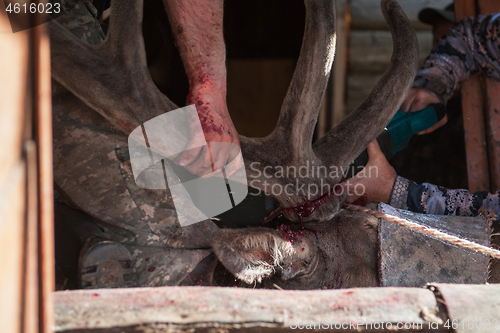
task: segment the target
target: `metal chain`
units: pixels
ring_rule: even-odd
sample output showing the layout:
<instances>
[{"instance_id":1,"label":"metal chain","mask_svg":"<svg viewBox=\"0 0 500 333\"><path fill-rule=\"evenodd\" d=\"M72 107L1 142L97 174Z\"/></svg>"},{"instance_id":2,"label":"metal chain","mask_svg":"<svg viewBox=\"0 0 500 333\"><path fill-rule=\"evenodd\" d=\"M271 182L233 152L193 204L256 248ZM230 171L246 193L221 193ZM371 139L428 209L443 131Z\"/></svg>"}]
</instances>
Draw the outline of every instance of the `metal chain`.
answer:
<instances>
[{"instance_id":1,"label":"metal chain","mask_svg":"<svg viewBox=\"0 0 500 333\"><path fill-rule=\"evenodd\" d=\"M363 212L374 216L377 218L381 218L402 226L407 227L415 231L435 237L455 245L474 250L490 256L497 259L500 259L500 251L489 247L485 246L441 232L441 231L412 222L401 218L365 208L357 205L347 204L346 208L353 211Z\"/></svg>"}]
</instances>

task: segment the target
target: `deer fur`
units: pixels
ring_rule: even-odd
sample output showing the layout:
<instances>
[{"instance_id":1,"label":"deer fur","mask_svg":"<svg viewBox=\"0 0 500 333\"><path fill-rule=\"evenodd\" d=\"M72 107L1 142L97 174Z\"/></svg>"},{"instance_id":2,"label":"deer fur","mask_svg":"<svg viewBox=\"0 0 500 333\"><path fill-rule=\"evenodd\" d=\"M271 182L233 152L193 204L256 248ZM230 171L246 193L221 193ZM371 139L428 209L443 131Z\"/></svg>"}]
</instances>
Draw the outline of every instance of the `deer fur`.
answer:
<instances>
[{"instance_id":1,"label":"deer fur","mask_svg":"<svg viewBox=\"0 0 500 333\"><path fill-rule=\"evenodd\" d=\"M379 286L378 265L377 234L378 222L376 218L365 214L341 210L333 220L305 223L305 231L296 225L293 232L298 236L293 241L287 240L282 233L274 229L262 228L234 229L222 229L213 236L211 244L220 262L236 277L250 286L259 283L259 287L270 288L279 287L283 289L324 289Z\"/></svg>"}]
</instances>

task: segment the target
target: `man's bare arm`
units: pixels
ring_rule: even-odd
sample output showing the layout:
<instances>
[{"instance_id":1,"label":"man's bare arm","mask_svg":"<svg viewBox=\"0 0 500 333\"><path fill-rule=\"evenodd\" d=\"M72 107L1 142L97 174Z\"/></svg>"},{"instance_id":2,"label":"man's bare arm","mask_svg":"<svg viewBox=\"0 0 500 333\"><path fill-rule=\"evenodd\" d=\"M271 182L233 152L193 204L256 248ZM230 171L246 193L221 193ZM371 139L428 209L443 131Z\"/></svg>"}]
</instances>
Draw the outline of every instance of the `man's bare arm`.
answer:
<instances>
[{"instance_id":1,"label":"man's bare arm","mask_svg":"<svg viewBox=\"0 0 500 333\"><path fill-rule=\"evenodd\" d=\"M229 142L237 145L210 145L201 151L187 144L186 151L176 158L175 162L181 165L185 165L188 170L199 175L204 175L222 167L239 153L239 139L229 114L226 103L226 81L225 46L223 38L223 0L163 0L188 77L190 86L190 92L187 99L187 105L195 104L198 112L205 138L207 142ZM198 141L193 138L192 142Z\"/></svg>"}]
</instances>

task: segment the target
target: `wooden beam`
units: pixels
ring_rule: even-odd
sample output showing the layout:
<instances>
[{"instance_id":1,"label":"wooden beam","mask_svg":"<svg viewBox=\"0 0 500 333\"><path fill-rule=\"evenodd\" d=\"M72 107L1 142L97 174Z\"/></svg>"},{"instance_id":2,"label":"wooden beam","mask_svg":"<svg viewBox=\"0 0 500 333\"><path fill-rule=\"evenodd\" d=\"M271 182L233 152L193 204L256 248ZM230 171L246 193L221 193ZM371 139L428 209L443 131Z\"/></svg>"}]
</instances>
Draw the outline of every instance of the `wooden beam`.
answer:
<instances>
[{"instance_id":1,"label":"wooden beam","mask_svg":"<svg viewBox=\"0 0 500 333\"><path fill-rule=\"evenodd\" d=\"M486 141L485 128L482 94L482 85L480 76L475 76L462 83L462 106L464 123L466 155L468 178L469 190L472 192L490 190L489 166Z\"/></svg>"},{"instance_id":2,"label":"wooden beam","mask_svg":"<svg viewBox=\"0 0 500 333\"><path fill-rule=\"evenodd\" d=\"M351 15L350 11L351 7L351 0L343 0L341 1L337 1L339 12L337 16L337 46L334 65L333 66L333 78L331 87L332 91L331 115L332 115L328 130L338 125L346 116L346 103L345 99L346 85L346 76L349 57L349 40L351 19Z\"/></svg>"},{"instance_id":3,"label":"wooden beam","mask_svg":"<svg viewBox=\"0 0 500 333\"><path fill-rule=\"evenodd\" d=\"M24 151L26 158L26 173L27 177L26 188L26 222L24 226L25 231L24 248L23 308L23 333L39 333L39 280L38 269L39 265L38 260L38 193L36 148L36 144L33 140L29 140L24 145Z\"/></svg>"},{"instance_id":4,"label":"wooden beam","mask_svg":"<svg viewBox=\"0 0 500 333\"><path fill-rule=\"evenodd\" d=\"M31 99L29 95L30 75L28 71L30 34L28 30L13 34L5 9L4 2L0 0L0 139L0 279L0 332L21 333L24 324L23 319L24 307L26 299L24 291L26 236L25 232L26 218L26 164L22 153L23 141L27 136L24 125L31 122L29 114Z\"/></svg>"},{"instance_id":5,"label":"wooden beam","mask_svg":"<svg viewBox=\"0 0 500 333\"><path fill-rule=\"evenodd\" d=\"M490 191L496 191L500 190L500 83L486 78L485 81L487 95L488 97L485 103L486 105L486 121L485 125L487 142L489 157L490 183ZM500 12L500 4L498 1L482 0L477 0L478 6L478 14L485 15L487 14Z\"/></svg>"},{"instance_id":6,"label":"wooden beam","mask_svg":"<svg viewBox=\"0 0 500 333\"><path fill-rule=\"evenodd\" d=\"M470 78L461 84L462 96L462 105L465 135L465 141L467 165L469 190L473 192L479 191L490 190L490 184L488 157L486 141L484 117L484 106L481 79L478 75ZM455 0L455 10L456 20L458 21L467 16L476 16L476 6L474 0Z\"/></svg>"},{"instance_id":7,"label":"wooden beam","mask_svg":"<svg viewBox=\"0 0 500 333\"><path fill-rule=\"evenodd\" d=\"M167 331L206 332L235 330L261 332L272 329L279 331L293 331L292 327L298 323L325 321L333 325L344 323L344 327L337 327L338 332L358 332L356 324L405 323L427 324L421 313L433 313L438 304L431 290L419 288L362 288L338 290L310 290L304 291L209 287L159 287L147 288L111 289L55 292L56 332L72 333L81 332L140 332ZM388 332L379 326L370 330L368 325L358 325L363 332Z\"/></svg>"},{"instance_id":8,"label":"wooden beam","mask_svg":"<svg viewBox=\"0 0 500 333\"><path fill-rule=\"evenodd\" d=\"M33 28L34 72L34 115L37 150L38 182L38 209L39 225L38 229L39 249L39 266L40 292L39 297L40 319L40 333L51 333L54 319L52 293L55 289L55 264L54 241L53 190L52 149L52 119L51 86L50 52L49 39L46 29L47 25L39 25ZM42 19L41 15L37 15L37 20Z\"/></svg>"},{"instance_id":9,"label":"wooden beam","mask_svg":"<svg viewBox=\"0 0 500 333\"><path fill-rule=\"evenodd\" d=\"M488 79L486 79L486 89L488 96L487 102L486 119L485 125L489 159L490 181L490 191L492 192L500 190L500 82L496 82Z\"/></svg>"},{"instance_id":10,"label":"wooden beam","mask_svg":"<svg viewBox=\"0 0 500 333\"><path fill-rule=\"evenodd\" d=\"M487 79L485 81L487 96L486 124L485 125L489 157L490 181L490 191L495 191L500 190L500 101L500 83ZM477 0L479 14L483 15L500 12L500 3L496 1ZM490 259L489 269L490 273L488 282L492 283L500 283L500 260L494 259ZM492 246L500 247L500 237L492 236L491 241ZM493 235L498 234L500 226L492 224L490 227L490 233Z\"/></svg>"},{"instance_id":11,"label":"wooden beam","mask_svg":"<svg viewBox=\"0 0 500 333\"><path fill-rule=\"evenodd\" d=\"M476 4L474 0L455 0L454 2L456 22L457 20L457 22L467 16L476 16Z\"/></svg>"}]
</instances>

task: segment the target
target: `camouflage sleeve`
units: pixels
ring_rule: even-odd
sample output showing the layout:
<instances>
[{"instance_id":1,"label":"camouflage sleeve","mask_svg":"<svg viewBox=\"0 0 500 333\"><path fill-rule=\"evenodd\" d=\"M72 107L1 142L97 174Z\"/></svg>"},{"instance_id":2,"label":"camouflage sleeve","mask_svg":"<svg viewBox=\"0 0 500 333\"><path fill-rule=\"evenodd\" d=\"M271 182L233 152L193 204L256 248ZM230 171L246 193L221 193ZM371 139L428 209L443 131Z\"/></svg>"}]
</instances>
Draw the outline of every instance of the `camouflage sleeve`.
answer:
<instances>
[{"instance_id":1,"label":"camouflage sleeve","mask_svg":"<svg viewBox=\"0 0 500 333\"><path fill-rule=\"evenodd\" d=\"M54 0L61 4L61 9L62 15L59 15L55 20L66 28L81 40L93 45L99 44L104 40L105 36L97 18L98 12L91 0Z\"/></svg>"},{"instance_id":2,"label":"camouflage sleeve","mask_svg":"<svg viewBox=\"0 0 500 333\"><path fill-rule=\"evenodd\" d=\"M451 95L457 83L465 80L470 76L482 72L489 78L496 81L500 81L500 50L499 46L500 28L500 13L484 16L480 16L476 18L468 17L459 22L440 39L426 60L422 69L418 72L413 87L425 87L442 97L445 103Z\"/></svg>"},{"instance_id":3,"label":"camouflage sleeve","mask_svg":"<svg viewBox=\"0 0 500 333\"><path fill-rule=\"evenodd\" d=\"M418 184L402 177L398 176L396 180L390 201L390 205L395 207L409 210L414 212L427 214L444 215L476 216L480 215L495 218L499 216L500 209L499 204L500 190L493 194L483 191L472 193L467 190L461 189L452 190L439 186L427 183ZM398 192L397 188L402 188L403 190Z\"/></svg>"}]
</instances>

